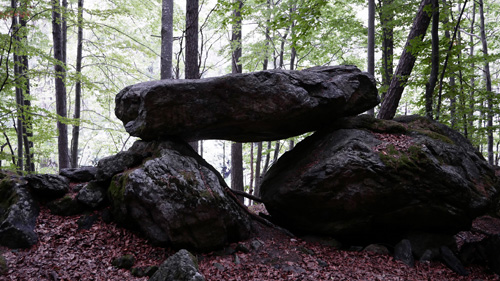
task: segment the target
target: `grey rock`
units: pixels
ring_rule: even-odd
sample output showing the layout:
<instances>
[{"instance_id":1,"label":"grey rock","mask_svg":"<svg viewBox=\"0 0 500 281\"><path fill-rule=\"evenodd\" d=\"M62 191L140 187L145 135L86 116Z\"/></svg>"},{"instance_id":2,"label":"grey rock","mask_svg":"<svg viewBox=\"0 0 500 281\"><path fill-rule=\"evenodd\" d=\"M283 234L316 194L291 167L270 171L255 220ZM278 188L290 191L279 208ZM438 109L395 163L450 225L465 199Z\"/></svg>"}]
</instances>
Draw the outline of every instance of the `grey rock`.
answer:
<instances>
[{"instance_id":1,"label":"grey rock","mask_svg":"<svg viewBox=\"0 0 500 281\"><path fill-rule=\"evenodd\" d=\"M390 253L388 249L384 245L376 244L370 244L363 249L363 252L369 252L381 255L389 255Z\"/></svg>"},{"instance_id":2,"label":"grey rock","mask_svg":"<svg viewBox=\"0 0 500 281\"><path fill-rule=\"evenodd\" d=\"M443 246L441 247L440 248L441 256L445 264L451 269L458 274L463 276L467 276L469 274L461 262L456 256L448 247L444 246Z\"/></svg>"},{"instance_id":3,"label":"grey rock","mask_svg":"<svg viewBox=\"0 0 500 281\"><path fill-rule=\"evenodd\" d=\"M25 177L31 190L36 197L42 200L50 200L62 197L69 191L69 180L63 176L50 174L39 174L35 175L29 175Z\"/></svg>"},{"instance_id":4,"label":"grey rock","mask_svg":"<svg viewBox=\"0 0 500 281\"><path fill-rule=\"evenodd\" d=\"M422 117L405 118L404 122L380 120L364 115L356 117L341 119L329 128L319 131L298 144L294 149L284 154L267 172L261 185L261 197L274 222L297 233L333 236L339 239L361 239L398 241L411 231L440 232L451 234L469 228L474 218L490 209L494 197L498 192L498 180L493 170L463 137L442 129L441 125Z\"/></svg>"},{"instance_id":5,"label":"grey rock","mask_svg":"<svg viewBox=\"0 0 500 281\"><path fill-rule=\"evenodd\" d=\"M37 243L38 237L34 230L36 223L36 219L39 212L39 208L26 187L26 182L15 175L0 173L0 244L10 248L28 248Z\"/></svg>"},{"instance_id":6,"label":"grey rock","mask_svg":"<svg viewBox=\"0 0 500 281\"><path fill-rule=\"evenodd\" d=\"M118 268L123 269L130 269L135 263L135 258L133 255L129 254L128 255L124 255L113 259L112 261L112 265Z\"/></svg>"},{"instance_id":7,"label":"grey rock","mask_svg":"<svg viewBox=\"0 0 500 281\"><path fill-rule=\"evenodd\" d=\"M72 182L77 182L75 183L84 182L88 182L92 180L95 180L97 173L97 167L87 166L83 166L85 167L76 168L72 168L62 169L59 174L67 178Z\"/></svg>"},{"instance_id":8,"label":"grey rock","mask_svg":"<svg viewBox=\"0 0 500 281\"><path fill-rule=\"evenodd\" d=\"M54 200L48 203L47 202L47 206L51 212L53 214L61 216L71 216L75 215L80 214L85 210L85 206L79 202L74 198L70 196L64 196L64 197Z\"/></svg>"},{"instance_id":9,"label":"grey rock","mask_svg":"<svg viewBox=\"0 0 500 281\"><path fill-rule=\"evenodd\" d=\"M77 197L76 197L78 201L87 206L93 209L98 208L96 207L102 206L105 201L106 197L106 191L98 184L94 181L91 181L78 192Z\"/></svg>"},{"instance_id":10,"label":"grey rock","mask_svg":"<svg viewBox=\"0 0 500 281\"><path fill-rule=\"evenodd\" d=\"M116 97L115 114L123 123L127 132L144 140L158 140L177 136L188 141L203 139L222 139L245 142L282 139L319 129L340 117L356 115L376 106L379 102L375 81L371 75L362 72L354 66L328 66L312 68L300 71L273 70L241 74L231 74L220 77L192 80L165 80L146 82L126 87Z\"/></svg>"},{"instance_id":11,"label":"grey rock","mask_svg":"<svg viewBox=\"0 0 500 281\"><path fill-rule=\"evenodd\" d=\"M137 141L127 153L135 154L137 149L141 151L151 151L154 156L144 160L143 164L116 175L111 182L108 192L114 218L120 223L139 230L152 242L159 245L170 245L176 248L185 248L206 251L214 250L223 246L227 243L243 240L251 234L251 222L249 216L227 193L228 188L220 174L194 151L187 143L178 141L149 142Z\"/></svg>"},{"instance_id":12,"label":"grey rock","mask_svg":"<svg viewBox=\"0 0 500 281\"><path fill-rule=\"evenodd\" d=\"M397 260L401 261L407 265L411 267L414 267L414 259L412 251L412 247L410 241L406 239L404 239L395 245L394 252L394 259Z\"/></svg>"},{"instance_id":13,"label":"grey rock","mask_svg":"<svg viewBox=\"0 0 500 281\"><path fill-rule=\"evenodd\" d=\"M4 256L2 255L0 255L0 275L6 275L8 272L8 264Z\"/></svg>"},{"instance_id":14,"label":"grey rock","mask_svg":"<svg viewBox=\"0 0 500 281\"><path fill-rule=\"evenodd\" d=\"M430 262L434 260L437 256L432 250L428 249L426 250L425 250L423 254L420 256L419 261L420 262Z\"/></svg>"},{"instance_id":15,"label":"grey rock","mask_svg":"<svg viewBox=\"0 0 500 281\"><path fill-rule=\"evenodd\" d=\"M415 232L408 234L407 239L410 240L412 246L412 250L414 254L418 259L422 259L422 257L426 251L431 251L431 257L440 257L440 247L445 246L449 248L456 249L457 247L456 242L453 236L454 235L441 233L419 232Z\"/></svg>"},{"instance_id":16,"label":"grey rock","mask_svg":"<svg viewBox=\"0 0 500 281\"><path fill-rule=\"evenodd\" d=\"M166 260L162 264L152 277L148 281L204 281L205 279L203 275L199 272L198 267L197 259L190 253L186 250L182 249L175 254L171 256Z\"/></svg>"}]
</instances>

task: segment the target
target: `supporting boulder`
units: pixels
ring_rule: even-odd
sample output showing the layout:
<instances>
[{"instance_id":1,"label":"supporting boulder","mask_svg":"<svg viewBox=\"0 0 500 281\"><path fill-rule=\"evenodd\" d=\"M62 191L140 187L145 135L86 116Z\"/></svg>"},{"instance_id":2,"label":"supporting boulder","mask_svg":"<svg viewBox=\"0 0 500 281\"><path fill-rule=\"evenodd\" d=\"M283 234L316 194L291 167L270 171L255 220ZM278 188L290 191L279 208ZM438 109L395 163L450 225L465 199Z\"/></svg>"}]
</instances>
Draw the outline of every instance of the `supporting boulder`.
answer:
<instances>
[{"instance_id":1,"label":"supporting boulder","mask_svg":"<svg viewBox=\"0 0 500 281\"><path fill-rule=\"evenodd\" d=\"M195 80L165 80L146 82L126 87L116 97L115 114L123 123L127 132L144 140L160 140L173 136L177 136L187 141L203 139L221 139L245 142L282 139L319 129L339 117L356 115L376 106L380 102L373 77L353 66L317 67L299 71L273 70L241 74L231 74L219 77Z\"/></svg>"},{"instance_id":2,"label":"supporting boulder","mask_svg":"<svg viewBox=\"0 0 500 281\"><path fill-rule=\"evenodd\" d=\"M153 142L137 141L127 153L138 156L138 151L153 155L149 158L143 159L142 164L122 172L114 176L108 191L115 219L119 222L128 226L140 229L142 233L154 243L165 246L170 245L176 248L185 248L203 251L207 251L219 248L228 242L241 240L247 238L251 231L251 222L249 216L227 193L227 187L221 176L185 142L173 141Z\"/></svg>"},{"instance_id":3,"label":"supporting boulder","mask_svg":"<svg viewBox=\"0 0 500 281\"><path fill-rule=\"evenodd\" d=\"M318 132L303 141L280 158L267 173L261 185L261 195L270 214L275 222L299 233L313 233L345 238L392 239L401 239L402 235L414 231L440 232L453 234L461 230L469 229L473 219L489 209L498 186L498 180L492 169L483 158L464 137L444 126L422 117L406 117L396 121L378 120L365 115L341 120L330 129Z\"/></svg>"}]
</instances>

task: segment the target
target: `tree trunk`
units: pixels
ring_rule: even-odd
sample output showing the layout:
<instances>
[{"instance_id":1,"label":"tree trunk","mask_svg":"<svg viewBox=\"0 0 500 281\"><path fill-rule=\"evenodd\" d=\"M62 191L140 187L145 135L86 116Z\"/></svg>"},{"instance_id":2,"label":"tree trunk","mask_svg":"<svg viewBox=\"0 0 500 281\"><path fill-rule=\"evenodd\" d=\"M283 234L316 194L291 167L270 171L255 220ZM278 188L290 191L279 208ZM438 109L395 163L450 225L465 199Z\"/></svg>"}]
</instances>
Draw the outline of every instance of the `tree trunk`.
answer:
<instances>
[{"instance_id":1,"label":"tree trunk","mask_svg":"<svg viewBox=\"0 0 500 281\"><path fill-rule=\"evenodd\" d=\"M185 59L185 79L199 79L198 47L198 16L199 0L187 0L186 3L186 36ZM190 144L197 153L198 151L198 142L197 141L193 142L190 142Z\"/></svg>"},{"instance_id":2,"label":"tree trunk","mask_svg":"<svg viewBox=\"0 0 500 281\"><path fill-rule=\"evenodd\" d=\"M437 83L439 67L439 5L438 0L432 0L432 21L431 36L432 44L431 67L431 72L428 83L426 84L425 103L425 110L427 118L433 119L433 95L436 84ZM437 116L439 116L439 112L436 112Z\"/></svg>"},{"instance_id":3,"label":"tree trunk","mask_svg":"<svg viewBox=\"0 0 500 281\"><path fill-rule=\"evenodd\" d=\"M260 197L260 190L261 176L261 172L262 152L262 142L258 142L257 145L256 165L255 166L255 183L254 194L256 197Z\"/></svg>"},{"instance_id":4,"label":"tree trunk","mask_svg":"<svg viewBox=\"0 0 500 281\"><path fill-rule=\"evenodd\" d=\"M431 0L422 0L418 11L407 39L403 52L401 56L395 73L392 78L390 86L381 106L380 110L378 114L378 118L383 119L392 119L395 115L406 83L415 63L418 50L413 50L415 41L421 42L423 39L430 22L431 17L425 9L426 6L431 4Z\"/></svg>"},{"instance_id":5,"label":"tree trunk","mask_svg":"<svg viewBox=\"0 0 500 281\"><path fill-rule=\"evenodd\" d=\"M368 35L367 58L367 70L371 75L375 76L375 61L374 57L375 51L375 0L368 0ZM374 116L375 114L374 108L368 110L368 115Z\"/></svg>"},{"instance_id":6,"label":"tree trunk","mask_svg":"<svg viewBox=\"0 0 500 281\"><path fill-rule=\"evenodd\" d=\"M24 103L23 98L23 90L19 82L17 82L15 88L17 111L16 129L17 137L17 162L16 164L19 174L22 174L23 169L24 165L23 148L23 120L24 112L23 108ZM13 41L15 42L13 55L14 69L14 81L18 81L21 80L21 74L20 57L18 54L20 53L19 46L20 39L18 33L19 35L18 15L16 15L17 11L18 13L17 0L11 0L11 7L14 12L11 19L12 25L12 31Z\"/></svg>"},{"instance_id":7,"label":"tree trunk","mask_svg":"<svg viewBox=\"0 0 500 281\"><path fill-rule=\"evenodd\" d=\"M54 67L55 71L56 112L61 118L57 121L58 137L59 170L69 167L69 161L68 138L67 126L62 119L67 117L66 97L65 78L65 69L63 53L63 33L61 23L60 5L59 0L52 0L52 29L54 49L54 57L56 62Z\"/></svg>"},{"instance_id":8,"label":"tree trunk","mask_svg":"<svg viewBox=\"0 0 500 281\"><path fill-rule=\"evenodd\" d=\"M250 177L249 188L249 192L247 193L251 194L253 193L253 189L254 173L254 148L253 143L250 143Z\"/></svg>"},{"instance_id":9,"label":"tree trunk","mask_svg":"<svg viewBox=\"0 0 500 281\"><path fill-rule=\"evenodd\" d=\"M78 77L75 86L75 103L74 114L73 118L79 123L81 112L81 77L82 63L83 41L83 8L84 0L78 0L78 16L77 47L76 70ZM80 125L74 125L72 131L71 154L71 168L78 168L78 159L79 139Z\"/></svg>"},{"instance_id":10,"label":"tree trunk","mask_svg":"<svg viewBox=\"0 0 500 281\"><path fill-rule=\"evenodd\" d=\"M233 25L232 32L231 45L233 49L232 56L232 73L242 73L242 66L240 60L242 54L241 43L241 21L242 23L241 14L241 10L243 6L242 0L236 0L236 3L238 3L238 8L234 12L235 21ZM231 188L240 191L244 191L243 174L242 143L232 143L231 148L231 160L232 164L231 179ZM244 197L238 194L237 198L244 204Z\"/></svg>"},{"instance_id":11,"label":"tree trunk","mask_svg":"<svg viewBox=\"0 0 500 281\"><path fill-rule=\"evenodd\" d=\"M490 165L494 165L494 153L493 148L494 144L493 133L493 106L491 76L488 58L488 51L487 40L485 32L484 4L483 0L479 0L480 25L481 29L481 35L482 49L484 56L484 73L483 71L486 86L487 98L487 136L488 142L487 147L488 157L488 161Z\"/></svg>"},{"instance_id":12,"label":"tree trunk","mask_svg":"<svg viewBox=\"0 0 500 281\"><path fill-rule=\"evenodd\" d=\"M382 89L381 96L382 100L384 99L388 89L390 85L393 74L393 59L394 41L393 28L392 23L394 19L393 12L393 8L391 7L393 0L382 0L379 15L382 28Z\"/></svg>"},{"instance_id":13,"label":"tree trunk","mask_svg":"<svg viewBox=\"0 0 500 281\"><path fill-rule=\"evenodd\" d=\"M451 52L452 48L453 48L458 29L461 21L462 16L465 10L465 9L467 1L468 0L464 1L462 9L459 17L456 23L452 40L451 40L446 54L446 58L445 58L442 71L440 76L439 85L438 102L436 112L440 113L441 109L442 97L442 93L444 77ZM436 120L439 120L439 116L438 114Z\"/></svg>"},{"instance_id":14,"label":"tree trunk","mask_svg":"<svg viewBox=\"0 0 500 281\"><path fill-rule=\"evenodd\" d=\"M263 176L267 171L269 168L270 158L271 148L272 144L271 141L267 141L267 149L266 158L264 164L262 171Z\"/></svg>"},{"instance_id":15,"label":"tree trunk","mask_svg":"<svg viewBox=\"0 0 500 281\"><path fill-rule=\"evenodd\" d=\"M161 79L172 79L172 67L173 45L173 12L174 14L173 5L173 0L162 0L162 14L161 21L162 19L161 36Z\"/></svg>"},{"instance_id":16,"label":"tree trunk","mask_svg":"<svg viewBox=\"0 0 500 281\"><path fill-rule=\"evenodd\" d=\"M35 166L33 161L34 157L34 154L32 150L33 146L33 143L31 139L33 135L32 130L33 124L32 117L30 112L31 104L30 98L26 98L30 96L30 81L28 76L29 66L29 62L28 57L24 51L24 54L19 57L20 61L20 70L22 78L24 92L22 93L22 97L24 108L23 107L22 125L24 150L25 166L25 171L30 172L35 172ZM19 17L20 26L23 30L27 28L27 19L22 16ZM21 14L27 12L28 7L26 1L23 5ZM23 32L22 37L22 41L28 42L27 37L27 32Z\"/></svg>"},{"instance_id":17,"label":"tree trunk","mask_svg":"<svg viewBox=\"0 0 500 281\"><path fill-rule=\"evenodd\" d=\"M473 119L475 106L475 77L476 76L472 75L470 81L469 103L468 120L468 127L470 131L466 136L469 140L473 140L473 133L472 129L474 128L474 123ZM470 26L470 46L469 55L472 59L475 53L474 50L475 43L474 42L474 31L476 11L476 3L477 2L473 1L473 9L471 21ZM471 63L471 69L475 69L475 64L473 60Z\"/></svg>"},{"instance_id":18,"label":"tree trunk","mask_svg":"<svg viewBox=\"0 0 500 281\"><path fill-rule=\"evenodd\" d=\"M281 145L279 140L275 142L275 148L273 158L273 164L277 162L276 161L278 160L279 153L280 151L280 147Z\"/></svg>"}]
</instances>

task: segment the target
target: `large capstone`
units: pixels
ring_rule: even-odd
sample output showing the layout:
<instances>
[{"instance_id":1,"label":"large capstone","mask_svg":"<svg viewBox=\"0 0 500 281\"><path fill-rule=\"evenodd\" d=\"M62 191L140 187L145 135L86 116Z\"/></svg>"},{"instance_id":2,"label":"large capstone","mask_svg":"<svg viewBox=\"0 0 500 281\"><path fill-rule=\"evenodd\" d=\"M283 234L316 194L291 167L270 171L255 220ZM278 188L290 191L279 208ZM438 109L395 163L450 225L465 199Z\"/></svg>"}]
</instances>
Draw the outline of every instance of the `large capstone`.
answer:
<instances>
[{"instance_id":1,"label":"large capstone","mask_svg":"<svg viewBox=\"0 0 500 281\"><path fill-rule=\"evenodd\" d=\"M165 80L146 82L126 87L116 97L115 114L123 123L127 132L144 140L156 140L177 136L188 141L203 139L221 139L245 142L282 139L319 129L340 117L356 115L374 107L380 102L373 77L353 66L329 66L317 67L299 71L273 70L241 74L231 74L220 77L195 80Z\"/></svg>"},{"instance_id":2,"label":"large capstone","mask_svg":"<svg viewBox=\"0 0 500 281\"><path fill-rule=\"evenodd\" d=\"M267 209L276 222L298 233L311 233L349 238L369 237L376 239L417 231L455 233L459 230L469 229L473 219L488 210L498 187L498 181L492 169L483 158L463 136L445 126L421 117L407 117L394 121L379 120L366 116L342 119L330 129L318 132L297 145L294 149L282 156L266 175L261 186L261 194Z\"/></svg>"},{"instance_id":3,"label":"large capstone","mask_svg":"<svg viewBox=\"0 0 500 281\"><path fill-rule=\"evenodd\" d=\"M138 155L140 150L145 155L150 152L151 157L144 159L140 165L128 169L114 176L108 191L115 219L128 226L140 229L142 233L154 243L160 245L206 251L218 248L231 241L237 241L247 238L251 232L251 222L249 216L227 192L227 186L219 173L204 160L186 143L178 141L146 142L138 140L127 153Z\"/></svg>"}]
</instances>

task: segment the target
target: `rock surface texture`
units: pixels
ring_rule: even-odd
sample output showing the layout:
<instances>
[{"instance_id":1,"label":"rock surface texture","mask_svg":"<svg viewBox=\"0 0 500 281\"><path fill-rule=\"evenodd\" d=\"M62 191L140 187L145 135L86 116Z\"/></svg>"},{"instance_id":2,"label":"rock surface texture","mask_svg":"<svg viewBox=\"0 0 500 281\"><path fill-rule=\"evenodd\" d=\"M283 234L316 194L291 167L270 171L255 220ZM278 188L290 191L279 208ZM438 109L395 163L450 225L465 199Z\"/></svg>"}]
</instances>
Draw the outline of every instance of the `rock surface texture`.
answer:
<instances>
[{"instance_id":1,"label":"rock surface texture","mask_svg":"<svg viewBox=\"0 0 500 281\"><path fill-rule=\"evenodd\" d=\"M267 209L277 223L297 232L330 235L337 237L384 237L404 234L410 231L422 231L455 233L460 230L469 229L473 219L490 208L493 196L497 193L498 181L492 169L466 139L456 132L443 125L415 116L402 118L396 121L382 121L364 115L340 120L328 130L317 132L297 145L294 149L282 156L266 175L261 185L261 194Z\"/></svg>"},{"instance_id":2,"label":"rock surface texture","mask_svg":"<svg viewBox=\"0 0 500 281\"><path fill-rule=\"evenodd\" d=\"M34 201L26 186L26 182L15 175L7 174L0 172L0 244L12 248L28 248L37 243L38 237L34 230L36 221L39 211L38 205Z\"/></svg>"},{"instance_id":3,"label":"rock surface texture","mask_svg":"<svg viewBox=\"0 0 500 281\"><path fill-rule=\"evenodd\" d=\"M203 139L223 139L244 142L282 139L316 130L332 122L339 117L356 115L376 106L380 102L373 77L353 66L328 66L311 68L301 71L274 70L240 74L232 74L220 77L195 80L166 80L146 82L126 87L116 97L115 115L122 120L127 132L144 140L158 140L176 136L188 141Z\"/></svg>"},{"instance_id":4,"label":"rock surface texture","mask_svg":"<svg viewBox=\"0 0 500 281\"><path fill-rule=\"evenodd\" d=\"M169 257L159 268L156 272L148 281L162 281L166 280L173 281L204 281L205 279L203 275L199 272L197 259L190 253L186 250L182 249L175 254Z\"/></svg>"},{"instance_id":5,"label":"rock surface texture","mask_svg":"<svg viewBox=\"0 0 500 281\"><path fill-rule=\"evenodd\" d=\"M247 238L251 231L251 223L248 214L228 195L224 181L217 171L198 155L187 143L174 141L152 142L137 141L127 153L135 157L116 156L121 159L126 159L150 155L142 160L140 165L132 167L115 175L112 180L108 192L111 202L114 218L124 224L140 229L142 233L154 243L161 245L170 245L176 248L186 248L203 251L216 249L231 241L237 241ZM108 163L114 161L108 158L104 161Z\"/></svg>"}]
</instances>

